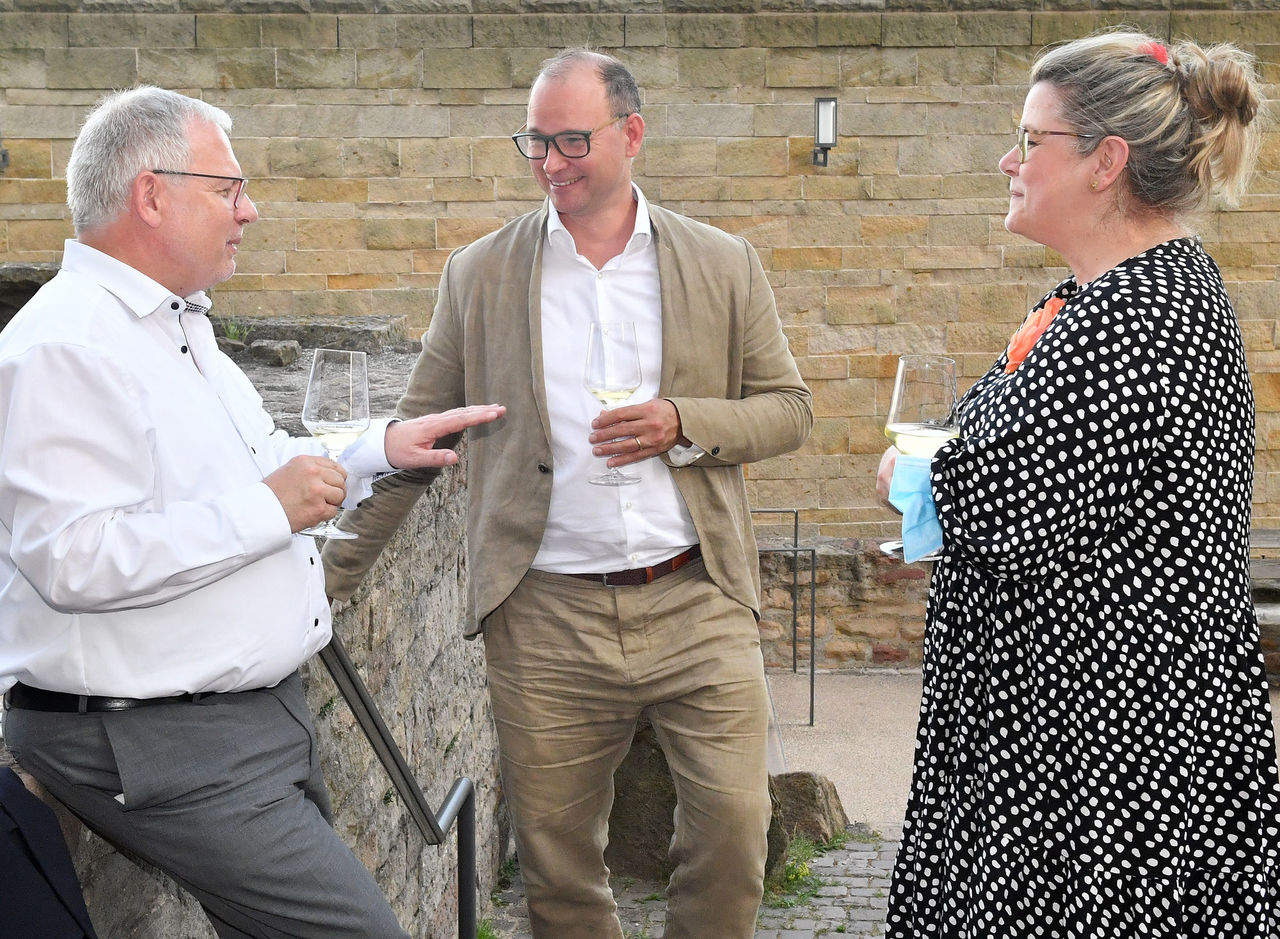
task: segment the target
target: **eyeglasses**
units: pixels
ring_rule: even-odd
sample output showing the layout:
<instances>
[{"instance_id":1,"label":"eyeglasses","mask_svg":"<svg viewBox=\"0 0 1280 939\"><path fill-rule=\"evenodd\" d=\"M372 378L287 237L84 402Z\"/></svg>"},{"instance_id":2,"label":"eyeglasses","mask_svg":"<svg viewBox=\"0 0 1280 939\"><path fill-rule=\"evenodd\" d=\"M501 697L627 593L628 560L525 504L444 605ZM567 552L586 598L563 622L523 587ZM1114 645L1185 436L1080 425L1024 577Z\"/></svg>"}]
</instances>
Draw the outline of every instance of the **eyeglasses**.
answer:
<instances>
[{"instance_id":1,"label":"eyeglasses","mask_svg":"<svg viewBox=\"0 0 1280 939\"><path fill-rule=\"evenodd\" d=\"M248 181L246 177L227 176L162 169L152 169L153 174L170 175L223 180L235 184L234 193L231 199L231 205L233 209L238 208L238 203L246 188ZM225 193L230 194L232 190L229 186Z\"/></svg>"},{"instance_id":2,"label":"eyeglasses","mask_svg":"<svg viewBox=\"0 0 1280 939\"><path fill-rule=\"evenodd\" d=\"M1016 130L1017 141L1016 145L1019 153L1019 163L1025 163L1028 157L1028 135L1061 136L1085 139L1090 139L1098 135L1092 134L1085 134L1065 131L1039 130L1029 128L1019 125Z\"/></svg>"},{"instance_id":3,"label":"eyeglasses","mask_svg":"<svg viewBox=\"0 0 1280 939\"><path fill-rule=\"evenodd\" d=\"M563 156L572 159L581 158L589 155L591 135L622 119L629 117L631 112L614 115L607 121L594 129L586 131L575 130L562 132L552 135L544 135L533 133L516 133L511 136L522 156L532 160L543 160L548 156L550 144Z\"/></svg>"}]
</instances>

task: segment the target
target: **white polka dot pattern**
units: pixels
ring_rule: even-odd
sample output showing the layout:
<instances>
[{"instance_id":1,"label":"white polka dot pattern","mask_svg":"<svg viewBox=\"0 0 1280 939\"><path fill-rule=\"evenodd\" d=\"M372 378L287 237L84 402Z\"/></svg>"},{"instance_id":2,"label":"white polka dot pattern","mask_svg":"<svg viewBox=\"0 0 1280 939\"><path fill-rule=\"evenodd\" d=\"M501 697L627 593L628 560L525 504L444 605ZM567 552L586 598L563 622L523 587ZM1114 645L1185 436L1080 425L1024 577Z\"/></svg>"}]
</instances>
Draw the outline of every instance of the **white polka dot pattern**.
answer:
<instances>
[{"instance_id":1,"label":"white polka dot pattern","mask_svg":"<svg viewBox=\"0 0 1280 939\"><path fill-rule=\"evenodd\" d=\"M924 692L908 816L890 895L889 936L976 939L1151 937L1280 939L1280 789L1265 675L1250 595L1248 543L1254 440L1253 400L1239 330L1217 268L1194 239L1157 245L1080 289L1070 278L1052 292L1068 301L1019 368L1006 376L1003 356L962 401L962 437L940 450L933 466L934 495L944 530L944 555L932 577L924 657Z\"/></svg>"}]
</instances>

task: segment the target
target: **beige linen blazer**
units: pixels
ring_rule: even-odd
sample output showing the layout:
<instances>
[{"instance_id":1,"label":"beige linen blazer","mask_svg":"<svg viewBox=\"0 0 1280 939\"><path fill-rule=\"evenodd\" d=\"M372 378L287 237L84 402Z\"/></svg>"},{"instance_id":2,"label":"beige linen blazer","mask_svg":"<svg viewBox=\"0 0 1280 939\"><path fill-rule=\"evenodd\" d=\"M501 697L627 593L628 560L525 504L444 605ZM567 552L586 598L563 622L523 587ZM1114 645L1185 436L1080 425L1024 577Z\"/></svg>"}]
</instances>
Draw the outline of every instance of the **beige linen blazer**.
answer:
<instances>
[{"instance_id":1,"label":"beige linen blazer","mask_svg":"<svg viewBox=\"0 0 1280 939\"><path fill-rule=\"evenodd\" d=\"M677 406L684 435L707 452L693 464L671 470L697 529L709 574L727 595L759 612L759 564L741 465L793 450L805 440L812 426L811 399L788 348L762 266L747 241L650 204L660 280L663 348L659 394ZM549 507L554 466L542 366L544 352L540 322L541 260L548 214L545 206L454 252L445 264L433 317L397 412L403 419L468 404L501 403L509 410L500 421L468 431L466 463L470 586L465 634L475 635L528 571L540 545ZM323 551L329 596L347 599L432 478L432 471L407 471L377 482L373 496L344 517L343 525L359 532L359 540L330 542Z\"/></svg>"}]
</instances>

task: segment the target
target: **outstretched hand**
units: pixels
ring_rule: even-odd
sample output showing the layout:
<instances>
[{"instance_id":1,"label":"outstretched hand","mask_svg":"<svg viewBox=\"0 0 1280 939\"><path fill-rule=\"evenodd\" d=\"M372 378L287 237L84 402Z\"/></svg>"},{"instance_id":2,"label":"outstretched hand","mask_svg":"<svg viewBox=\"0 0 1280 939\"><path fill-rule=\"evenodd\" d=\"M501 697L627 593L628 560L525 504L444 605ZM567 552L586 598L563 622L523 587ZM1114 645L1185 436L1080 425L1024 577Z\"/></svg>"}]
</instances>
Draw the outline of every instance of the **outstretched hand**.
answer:
<instances>
[{"instance_id":1,"label":"outstretched hand","mask_svg":"<svg viewBox=\"0 0 1280 939\"><path fill-rule=\"evenodd\" d=\"M436 441L465 429L493 421L505 415L505 406L494 404L467 406L390 424L387 429L384 441L385 452L389 463L399 469L448 466L457 462L458 456L453 450L435 448Z\"/></svg>"}]
</instances>

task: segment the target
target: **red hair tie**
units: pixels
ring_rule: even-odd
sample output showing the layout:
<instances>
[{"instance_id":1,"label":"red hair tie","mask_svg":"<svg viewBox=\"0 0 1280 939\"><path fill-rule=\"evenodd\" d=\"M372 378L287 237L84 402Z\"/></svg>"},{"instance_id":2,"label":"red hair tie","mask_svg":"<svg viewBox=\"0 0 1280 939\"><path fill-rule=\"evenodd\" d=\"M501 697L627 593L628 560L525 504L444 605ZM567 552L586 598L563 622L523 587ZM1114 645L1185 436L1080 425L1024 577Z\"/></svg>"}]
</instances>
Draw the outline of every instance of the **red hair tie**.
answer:
<instances>
[{"instance_id":1,"label":"red hair tie","mask_svg":"<svg viewBox=\"0 0 1280 939\"><path fill-rule=\"evenodd\" d=\"M1168 52L1165 46L1155 41L1148 41L1139 45L1137 50L1139 54L1149 55L1155 59L1162 65L1168 65Z\"/></svg>"}]
</instances>

